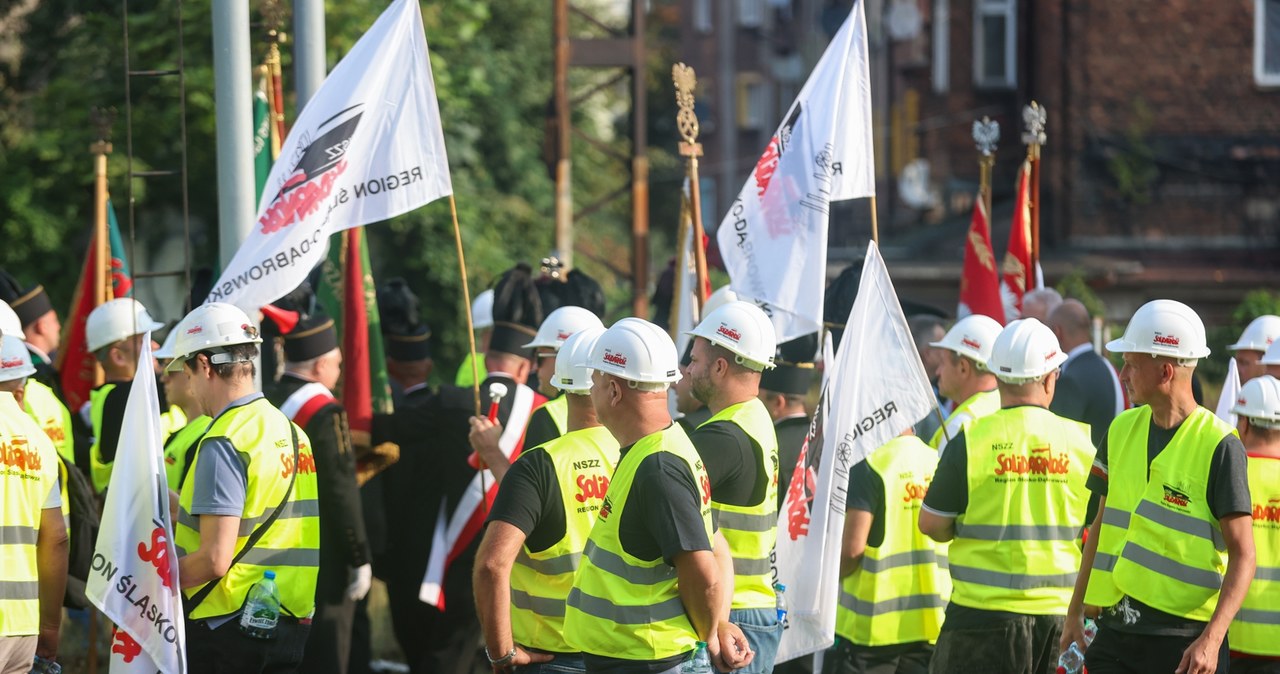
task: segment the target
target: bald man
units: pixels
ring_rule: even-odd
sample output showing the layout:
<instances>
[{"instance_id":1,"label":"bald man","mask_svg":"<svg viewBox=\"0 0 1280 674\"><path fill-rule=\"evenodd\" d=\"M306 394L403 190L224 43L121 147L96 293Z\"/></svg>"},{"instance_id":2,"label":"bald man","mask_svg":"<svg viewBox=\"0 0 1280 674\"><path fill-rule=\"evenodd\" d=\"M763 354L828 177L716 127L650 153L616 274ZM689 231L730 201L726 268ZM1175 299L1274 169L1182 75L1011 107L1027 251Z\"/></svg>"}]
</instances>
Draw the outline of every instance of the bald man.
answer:
<instances>
[{"instance_id":1,"label":"bald man","mask_svg":"<svg viewBox=\"0 0 1280 674\"><path fill-rule=\"evenodd\" d=\"M1124 398L1116 371L1106 359L1093 350L1091 339L1092 319L1086 307L1079 300L1067 299L1049 314L1047 323L1057 337L1061 347L1068 355L1068 359L1062 366L1055 396L1049 407L1055 414L1090 425L1092 439L1095 447L1100 445L1112 420L1124 409Z\"/></svg>"},{"instance_id":2,"label":"bald man","mask_svg":"<svg viewBox=\"0 0 1280 674\"><path fill-rule=\"evenodd\" d=\"M1022 301L1021 318L1034 318L1049 325L1049 317L1063 302L1063 298L1055 289L1046 287L1027 292Z\"/></svg>"}]
</instances>

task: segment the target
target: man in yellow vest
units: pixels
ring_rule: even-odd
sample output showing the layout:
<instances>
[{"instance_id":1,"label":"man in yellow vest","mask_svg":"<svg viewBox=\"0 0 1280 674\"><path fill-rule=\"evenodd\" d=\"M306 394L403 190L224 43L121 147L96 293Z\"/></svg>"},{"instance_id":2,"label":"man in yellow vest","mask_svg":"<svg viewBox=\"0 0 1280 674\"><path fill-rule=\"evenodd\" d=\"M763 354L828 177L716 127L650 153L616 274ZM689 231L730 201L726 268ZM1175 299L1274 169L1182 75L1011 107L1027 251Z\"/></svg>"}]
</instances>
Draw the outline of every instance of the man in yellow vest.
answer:
<instances>
[{"instance_id":1,"label":"man in yellow vest","mask_svg":"<svg viewBox=\"0 0 1280 674\"><path fill-rule=\"evenodd\" d=\"M1002 409L968 423L946 447L922 505L918 529L938 542L950 542L948 553L952 592L929 671L934 672L1052 672L1059 656L1059 638L1081 555L1077 541L1085 520L1088 495L1085 482L1095 454L1086 425L1056 416L1047 409L1055 393L1057 369L1066 358L1051 330L1034 318L1013 321L995 338L986 367L997 376Z\"/></svg>"},{"instance_id":2,"label":"man in yellow vest","mask_svg":"<svg viewBox=\"0 0 1280 674\"><path fill-rule=\"evenodd\" d=\"M694 396L708 406L712 416L689 436L705 466L711 485L713 521L726 540L733 560L735 583L729 620L743 628L757 659L748 674L771 671L783 628L778 619L771 558L776 542L779 470L777 441L772 418L758 396L762 371L775 367L776 335L767 314L753 304L735 299L708 313L692 332L692 359L687 371Z\"/></svg>"},{"instance_id":3,"label":"man in yellow vest","mask_svg":"<svg viewBox=\"0 0 1280 674\"><path fill-rule=\"evenodd\" d=\"M0 358L0 672L30 672L34 657L56 660L67 573L68 544L59 485L58 456L49 439L21 408L23 385L36 372L19 337L5 335Z\"/></svg>"},{"instance_id":4,"label":"man in yellow vest","mask_svg":"<svg viewBox=\"0 0 1280 674\"><path fill-rule=\"evenodd\" d=\"M1248 455L1249 486L1253 505L1253 535L1258 558L1256 572L1248 593L1230 628L1231 670L1255 673L1280 669L1280 381L1267 374L1250 379L1242 388L1232 409L1238 420L1237 430Z\"/></svg>"},{"instance_id":5,"label":"man in yellow vest","mask_svg":"<svg viewBox=\"0 0 1280 674\"><path fill-rule=\"evenodd\" d=\"M581 653L569 648L564 635L565 602L581 555L604 498L618 458L618 444L608 430L600 425L590 400L591 370L586 366L591 349L604 328L600 325L576 332L565 341L556 356L556 370L547 380L563 392L567 403L567 433L521 454L506 473L487 519L486 531L477 553L473 584L488 655L493 667L519 667L539 662L553 662L559 672L584 671ZM483 456L491 466L506 463L502 454Z\"/></svg>"},{"instance_id":6,"label":"man in yellow vest","mask_svg":"<svg viewBox=\"0 0 1280 674\"><path fill-rule=\"evenodd\" d=\"M55 390L35 377L27 378L24 390L23 407L50 439L59 455L68 465L76 462L74 437L70 412L59 398ZM0 334L10 335L21 340L24 334L20 318L7 303L0 301ZM24 348L28 353L28 360L32 359L35 350L24 342Z\"/></svg>"},{"instance_id":7,"label":"man in yellow vest","mask_svg":"<svg viewBox=\"0 0 1280 674\"><path fill-rule=\"evenodd\" d=\"M183 483L188 475L198 443L212 421L210 417L202 413L200 406L191 388L190 375L186 369L167 370L167 366L173 357L173 348L177 334L172 330L164 343L154 354L161 366L166 368L161 378L166 399L172 406L177 406L188 421L183 427L170 434L164 444L164 457L167 487L176 492L180 491Z\"/></svg>"},{"instance_id":8,"label":"man in yellow vest","mask_svg":"<svg viewBox=\"0 0 1280 674\"><path fill-rule=\"evenodd\" d=\"M108 485L118 441L121 422L137 364L141 343L149 331L161 329L164 325L154 320L142 304L131 298L118 298L100 305L91 312L85 323L86 345L103 367L105 383L90 392L90 399L81 412L92 431L93 438L90 452L91 480L96 492L101 493ZM168 435L168 429L162 429L162 437ZM160 410L165 411L167 407L162 401Z\"/></svg>"},{"instance_id":9,"label":"man in yellow vest","mask_svg":"<svg viewBox=\"0 0 1280 674\"><path fill-rule=\"evenodd\" d=\"M1081 635L1085 606L1101 609L1098 635L1085 654L1091 673L1166 671L1201 673L1227 669L1229 658L1227 631L1247 592L1255 561L1246 453L1234 429L1194 401L1191 379L1198 360L1209 355L1203 322L1191 308L1173 300L1155 300L1142 306L1132 317L1122 338L1107 343L1108 351L1123 354L1122 381L1136 407L1115 417L1091 471L1089 488L1100 497L1099 512L1090 529L1062 641L1064 648L1073 640L1084 647Z\"/></svg>"},{"instance_id":10,"label":"man in yellow vest","mask_svg":"<svg viewBox=\"0 0 1280 674\"><path fill-rule=\"evenodd\" d=\"M315 606L320 537L315 463L306 434L254 389L254 372L260 336L244 312L229 304L210 303L194 309L174 329L178 332L169 369L184 368L191 376L191 387L202 411L214 420L197 447L194 462L176 502L175 542L185 603L188 673L281 672L298 670ZM252 638L240 632L240 616L251 588L269 572L274 572L281 611L273 640Z\"/></svg>"},{"instance_id":11,"label":"man in yellow vest","mask_svg":"<svg viewBox=\"0 0 1280 674\"><path fill-rule=\"evenodd\" d=\"M938 462L938 453L908 430L882 446L850 470L847 489L846 516L841 558L841 581L836 622L837 641L824 660L823 674L860 674L882 670L906 674L923 674L927 672L952 586L945 567L945 549L921 533L915 523Z\"/></svg>"},{"instance_id":12,"label":"man in yellow vest","mask_svg":"<svg viewBox=\"0 0 1280 674\"><path fill-rule=\"evenodd\" d=\"M569 648L583 652L586 672L674 674L704 645L718 668L727 672L748 665L754 657L741 630L727 620L733 585L732 564L722 537L712 532L710 482L699 456L680 426L672 423L667 405L667 389L678 377L678 357L670 338L660 328L639 318L621 319L597 339L587 363L593 371L590 396L598 418L622 447L609 487L587 541L566 604L564 632Z\"/></svg>"},{"instance_id":13,"label":"man in yellow vest","mask_svg":"<svg viewBox=\"0 0 1280 674\"><path fill-rule=\"evenodd\" d=\"M558 353L569 336L587 328L603 328L601 321L595 314L579 306L561 306L544 319L532 341L523 346L533 350L538 384L538 392L549 399L533 411L525 432L525 446L532 447L543 444L564 434L566 429L567 401L553 383ZM493 446L496 450L497 436L493 435Z\"/></svg>"},{"instance_id":14,"label":"man in yellow vest","mask_svg":"<svg viewBox=\"0 0 1280 674\"><path fill-rule=\"evenodd\" d=\"M940 356L936 372L938 389L941 396L953 402L954 408L943 426L937 429L928 443L940 452L944 452L947 442L958 435L966 423L991 414L1000 409L1000 399L995 376L987 367L993 343L1003 328L998 322L984 315L973 314L956 322L940 341L930 343Z\"/></svg>"}]
</instances>

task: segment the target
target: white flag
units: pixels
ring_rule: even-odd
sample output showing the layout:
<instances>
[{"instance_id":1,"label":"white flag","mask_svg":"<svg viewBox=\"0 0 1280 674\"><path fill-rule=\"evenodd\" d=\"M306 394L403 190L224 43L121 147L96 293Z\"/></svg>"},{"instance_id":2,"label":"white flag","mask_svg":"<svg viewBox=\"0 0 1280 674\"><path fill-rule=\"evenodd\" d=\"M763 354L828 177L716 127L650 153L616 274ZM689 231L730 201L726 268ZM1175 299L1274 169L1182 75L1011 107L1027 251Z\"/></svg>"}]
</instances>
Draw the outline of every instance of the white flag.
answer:
<instances>
[{"instance_id":1,"label":"white flag","mask_svg":"<svg viewBox=\"0 0 1280 674\"><path fill-rule=\"evenodd\" d=\"M127 399L116 455L85 595L117 627L112 642L110 672L123 672L179 674L186 671L184 616L179 590L177 557L172 540L168 490L163 465L158 396L148 333L144 339L136 374Z\"/></svg>"},{"instance_id":2,"label":"white flag","mask_svg":"<svg viewBox=\"0 0 1280 674\"><path fill-rule=\"evenodd\" d=\"M820 445L815 440L806 450L821 446L820 454L803 457L804 470L796 469L779 521L776 553L778 580L787 586L789 628L784 633L776 662L783 662L833 645L849 470L876 449L912 425L932 409L933 393L885 266L874 243L870 244L866 255L857 297L852 308L813 428L823 430Z\"/></svg>"},{"instance_id":3,"label":"white flag","mask_svg":"<svg viewBox=\"0 0 1280 674\"><path fill-rule=\"evenodd\" d=\"M860 0L814 69L716 232L717 240L733 289L741 298L755 301L772 317L779 343L821 330L830 203L874 195L874 170L866 21Z\"/></svg>"},{"instance_id":4,"label":"white flag","mask_svg":"<svg viewBox=\"0 0 1280 674\"><path fill-rule=\"evenodd\" d=\"M293 290L322 259L331 233L380 221L408 212L452 192L441 123L418 1L395 0L339 63L297 118L268 177L254 227L213 288L207 301L229 302L251 312Z\"/></svg>"},{"instance_id":5,"label":"white flag","mask_svg":"<svg viewBox=\"0 0 1280 674\"><path fill-rule=\"evenodd\" d=\"M667 320L676 326L675 344L677 352L682 358L691 339L688 333L694 329L700 320L695 294L697 287L696 258L694 248L694 233L692 223L692 207L690 195L690 182L686 177L683 187L680 214L682 224L688 219L687 234L682 242L678 242L679 247L675 262L674 273L680 283L673 282L672 305ZM677 409L677 395L675 387L668 389L668 408L673 420L684 417ZM678 286L681 292L677 295L675 290Z\"/></svg>"},{"instance_id":6,"label":"white flag","mask_svg":"<svg viewBox=\"0 0 1280 674\"><path fill-rule=\"evenodd\" d=\"M1239 395L1242 385L1240 381L1236 360L1233 356L1229 361L1229 369L1223 384L1221 392L1215 412L1216 416L1233 427L1237 426L1237 415L1231 411Z\"/></svg>"}]
</instances>

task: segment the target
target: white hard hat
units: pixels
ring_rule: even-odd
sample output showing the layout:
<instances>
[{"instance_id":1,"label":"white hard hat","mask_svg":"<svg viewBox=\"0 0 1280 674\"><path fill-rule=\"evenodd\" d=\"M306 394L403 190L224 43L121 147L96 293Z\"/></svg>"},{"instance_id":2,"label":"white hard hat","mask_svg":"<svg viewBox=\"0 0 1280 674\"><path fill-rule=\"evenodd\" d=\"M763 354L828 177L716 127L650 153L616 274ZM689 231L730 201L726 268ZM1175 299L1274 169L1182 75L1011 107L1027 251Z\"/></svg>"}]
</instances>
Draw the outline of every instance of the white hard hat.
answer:
<instances>
[{"instance_id":1,"label":"white hard hat","mask_svg":"<svg viewBox=\"0 0 1280 674\"><path fill-rule=\"evenodd\" d=\"M723 305L740 299L737 293L731 289L730 285L725 285L713 292L703 304L701 315L705 317Z\"/></svg>"},{"instance_id":2,"label":"white hard hat","mask_svg":"<svg viewBox=\"0 0 1280 674\"><path fill-rule=\"evenodd\" d=\"M473 328L477 330L492 328L494 324L493 314L494 292L491 288L482 292L473 299L471 310Z\"/></svg>"},{"instance_id":3,"label":"white hard hat","mask_svg":"<svg viewBox=\"0 0 1280 674\"><path fill-rule=\"evenodd\" d=\"M768 316L757 306L749 302L735 300L725 304L708 313L698 325L688 334L705 339L734 353L736 362L756 371L773 368L777 345L775 330Z\"/></svg>"},{"instance_id":4,"label":"white hard hat","mask_svg":"<svg viewBox=\"0 0 1280 674\"><path fill-rule=\"evenodd\" d=\"M162 328L163 324L155 321L141 303L131 298L118 298L101 304L90 313L85 323L86 340L89 351L94 352L127 338Z\"/></svg>"},{"instance_id":5,"label":"white hard hat","mask_svg":"<svg viewBox=\"0 0 1280 674\"><path fill-rule=\"evenodd\" d=\"M1264 315L1256 318L1246 327L1237 342L1226 348L1233 351L1246 350L1266 351L1280 334L1280 316L1270 315Z\"/></svg>"},{"instance_id":6,"label":"white hard hat","mask_svg":"<svg viewBox=\"0 0 1280 674\"><path fill-rule=\"evenodd\" d=\"M930 342L930 346L948 350L970 359L985 367L992 354L993 345L1003 329L999 322L985 315L973 314L961 319L955 323L939 342Z\"/></svg>"},{"instance_id":7,"label":"white hard hat","mask_svg":"<svg viewBox=\"0 0 1280 674\"><path fill-rule=\"evenodd\" d=\"M1264 365L1280 365L1280 339L1276 339L1266 350L1263 356L1260 360L1260 363Z\"/></svg>"},{"instance_id":8,"label":"white hard hat","mask_svg":"<svg viewBox=\"0 0 1280 674\"><path fill-rule=\"evenodd\" d=\"M1207 344L1205 328L1199 316L1188 306L1175 300L1161 300L1149 301L1137 310L1128 324L1122 338L1109 342L1105 348L1114 353L1141 353L1187 360L1203 358L1211 354Z\"/></svg>"},{"instance_id":9,"label":"white hard hat","mask_svg":"<svg viewBox=\"0 0 1280 674\"><path fill-rule=\"evenodd\" d=\"M10 381L30 377L36 373L36 369L33 364L28 350L21 337L5 334L0 340L0 382Z\"/></svg>"},{"instance_id":10,"label":"white hard hat","mask_svg":"<svg viewBox=\"0 0 1280 674\"><path fill-rule=\"evenodd\" d=\"M171 355L173 359L166 368L166 371L174 371L181 368L184 362L200 351L223 348L240 344L257 344L262 342L258 330L244 312L233 305L225 303L208 303L196 308L180 321L172 331L177 334ZM233 362L229 359L219 359L216 353L210 360L215 364Z\"/></svg>"},{"instance_id":11,"label":"white hard hat","mask_svg":"<svg viewBox=\"0 0 1280 674\"><path fill-rule=\"evenodd\" d=\"M1235 404L1230 411L1234 414L1250 419L1251 423L1266 428L1280 428L1280 381L1269 375L1263 375L1250 380L1244 384L1239 393Z\"/></svg>"},{"instance_id":12,"label":"white hard hat","mask_svg":"<svg viewBox=\"0 0 1280 674\"><path fill-rule=\"evenodd\" d=\"M591 351L599 337L605 332L605 328L601 325L586 328L575 332L564 341L557 356L554 374L551 379L551 385L560 390L575 393L586 393L592 388L591 371L589 364Z\"/></svg>"},{"instance_id":13,"label":"white hard hat","mask_svg":"<svg viewBox=\"0 0 1280 674\"><path fill-rule=\"evenodd\" d=\"M21 321L17 314L7 302L0 301L0 334L9 335L13 335L21 337L24 333L22 327Z\"/></svg>"},{"instance_id":14,"label":"white hard hat","mask_svg":"<svg viewBox=\"0 0 1280 674\"><path fill-rule=\"evenodd\" d=\"M674 383L680 380L679 367L679 358L674 345L667 333L651 323L637 318L624 318L617 322L598 337L590 352L588 365L591 369L616 376L636 383Z\"/></svg>"},{"instance_id":15,"label":"white hard hat","mask_svg":"<svg viewBox=\"0 0 1280 674\"><path fill-rule=\"evenodd\" d=\"M1012 321L1001 331L994 341L987 367L1001 381L1016 384L1035 380L1057 369L1067 358L1052 330L1034 317Z\"/></svg>"},{"instance_id":16,"label":"white hard hat","mask_svg":"<svg viewBox=\"0 0 1280 674\"><path fill-rule=\"evenodd\" d=\"M178 330L175 328L170 330L164 341L159 348L153 352L153 357L162 360L174 358L174 351Z\"/></svg>"},{"instance_id":17,"label":"white hard hat","mask_svg":"<svg viewBox=\"0 0 1280 674\"><path fill-rule=\"evenodd\" d=\"M584 308L576 306L563 306L554 311L544 319L532 341L526 344L521 348L550 348L558 351L569 337L579 331L595 327L604 328L603 324L595 314Z\"/></svg>"}]
</instances>

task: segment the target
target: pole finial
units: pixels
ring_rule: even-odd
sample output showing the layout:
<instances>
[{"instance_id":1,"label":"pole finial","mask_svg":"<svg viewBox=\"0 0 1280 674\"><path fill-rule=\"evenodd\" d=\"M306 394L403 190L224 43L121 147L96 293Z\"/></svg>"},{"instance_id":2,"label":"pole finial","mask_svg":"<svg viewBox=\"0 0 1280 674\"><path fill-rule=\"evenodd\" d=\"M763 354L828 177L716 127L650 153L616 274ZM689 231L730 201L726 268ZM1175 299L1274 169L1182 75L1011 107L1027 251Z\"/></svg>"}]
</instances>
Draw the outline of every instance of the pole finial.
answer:
<instances>
[{"instance_id":1,"label":"pole finial","mask_svg":"<svg viewBox=\"0 0 1280 674\"><path fill-rule=\"evenodd\" d=\"M695 154L700 154L700 147L697 141L699 130L699 124L694 107L695 105L696 74L693 68L683 63L677 63L672 66L672 76L676 92L676 101L678 106L677 121L678 130L682 139L681 148L681 154L688 156Z\"/></svg>"},{"instance_id":2,"label":"pole finial","mask_svg":"<svg viewBox=\"0 0 1280 674\"><path fill-rule=\"evenodd\" d=\"M92 107L89 113L90 121L96 131L97 139L90 147L92 154L110 154L112 150L112 130L117 114L115 107Z\"/></svg>"},{"instance_id":3,"label":"pole finial","mask_svg":"<svg viewBox=\"0 0 1280 674\"><path fill-rule=\"evenodd\" d=\"M1024 107L1022 116L1025 130L1022 136L1022 142L1027 145L1043 146L1047 140L1045 130L1047 118L1045 109L1033 100L1029 105Z\"/></svg>"},{"instance_id":4,"label":"pole finial","mask_svg":"<svg viewBox=\"0 0 1280 674\"><path fill-rule=\"evenodd\" d=\"M991 157L996 150L1000 137L1000 127L998 122L984 116L981 120L974 121L972 136L980 153L985 157Z\"/></svg>"}]
</instances>

